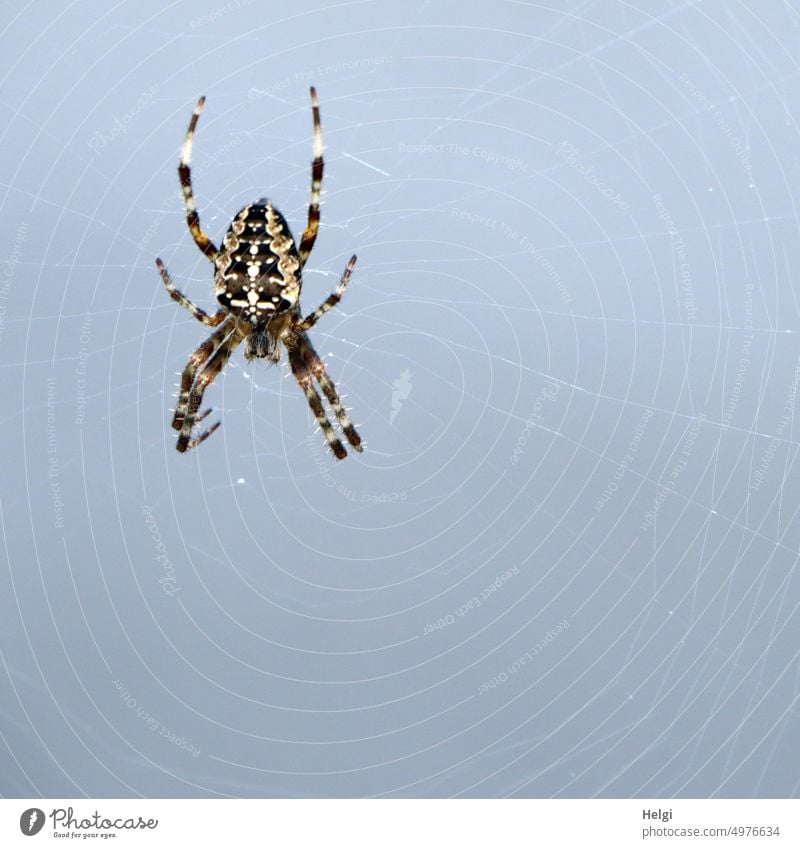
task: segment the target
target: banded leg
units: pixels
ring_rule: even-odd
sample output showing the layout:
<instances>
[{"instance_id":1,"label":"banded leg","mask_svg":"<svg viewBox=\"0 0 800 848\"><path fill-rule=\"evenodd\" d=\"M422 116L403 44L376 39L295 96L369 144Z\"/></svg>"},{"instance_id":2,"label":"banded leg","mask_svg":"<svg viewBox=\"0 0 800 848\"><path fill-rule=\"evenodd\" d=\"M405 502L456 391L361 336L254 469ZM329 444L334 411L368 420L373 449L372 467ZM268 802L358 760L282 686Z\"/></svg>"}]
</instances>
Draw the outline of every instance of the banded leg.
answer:
<instances>
[{"instance_id":1,"label":"banded leg","mask_svg":"<svg viewBox=\"0 0 800 848\"><path fill-rule=\"evenodd\" d=\"M206 97L201 97L197 103L192 116L182 148L179 166L179 174L187 217L187 225L194 240L200 250L213 262L217 256L218 250L206 233L202 230L195 204L191 179L190 162L194 132Z\"/></svg>"},{"instance_id":2,"label":"banded leg","mask_svg":"<svg viewBox=\"0 0 800 848\"><path fill-rule=\"evenodd\" d=\"M320 218L320 197L324 166L322 137L320 115L315 87L311 87L310 92L312 105L313 123L313 152L311 188L308 212L308 221L299 246L298 252L301 270L305 265L316 240Z\"/></svg>"},{"instance_id":3,"label":"banded leg","mask_svg":"<svg viewBox=\"0 0 800 848\"><path fill-rule=\"evenodd\" d=\"M315 350L307 337L301 335L299 343L301 354L308 369L318 382L324 393L347 440L355 450L359 452L363 450L361 438L355 429L339 397L334 384L327 372L324 363Z\"/></svg>"},{"instance_id":4,"label":"banded leg","mask_svg":"<svg viewBox=\"0 0 800 848\"><path fill-rule=\"evenodd\" d=\"M288 349L288 359L293 374L298 384L304 393L317 422L324 434L329 447L337 459L344 459L347 454L345 449L336 434L324 410L321 399L313 384L313 377L305 360L302 349L302 340L297 347L293 346Z\"/></svg>"},{"instance_id":5,"label":"banded leg","mask_svg":"<svg viewBox=\"0 0 800 848\"><path fill-rule=\"evenodd\" d=\"M229 322L224 324L215 332L192 353L182 374L178 400L176 404L172 426L176 430L181 430L187 417L189 396L198 371L211 356L224 342L225 338L232 330L233 324Z\"/></svg>"},{"instance_id":6,"label":"banded leg","mask_svg":"<svg viewBox=\"0 0 800 848\"><path fill-rule=\"evenodd\" d=\"M176 445L177 450L181 453L194 448L204 441L220 426L220 422L216 422L210 427L192 439L191 434L195 424L203 420L210 413L210 409L198 412L206 388L218 375L227 363L234 350L243 339L245 335L235 326L231 333L216 349L195 379L187 400L185 417L182 424Z\"/></svg>"},{"instance_id":7,"label":"banded leg","mask_svg":"<svg viewBox=\"0 0 800 848\"><path fill-rule=\"evenodd\" d=\"M190 312L195 318L208 326L216 326L220 324L228 313L225 309L220 309L213 316L209 316L205 311L195 305L178 290L174 285L166 268L160 258L156 258L156 263L161 275L163 281L171 298Z\"/></svg>"},{"instance_id":8,"label":"banded leg","mask_svg":"<svg viewBox=\"0 0 800 848\"><path fill-rule=\"evenodd\" d=\"M356 255L353 255L349 261L344 273L335 291L312 313L303 319L297 326L300 331L306 331L313 327L322 316L339 302L346 288L357 259Z\"/></svg>"}]
</instances>

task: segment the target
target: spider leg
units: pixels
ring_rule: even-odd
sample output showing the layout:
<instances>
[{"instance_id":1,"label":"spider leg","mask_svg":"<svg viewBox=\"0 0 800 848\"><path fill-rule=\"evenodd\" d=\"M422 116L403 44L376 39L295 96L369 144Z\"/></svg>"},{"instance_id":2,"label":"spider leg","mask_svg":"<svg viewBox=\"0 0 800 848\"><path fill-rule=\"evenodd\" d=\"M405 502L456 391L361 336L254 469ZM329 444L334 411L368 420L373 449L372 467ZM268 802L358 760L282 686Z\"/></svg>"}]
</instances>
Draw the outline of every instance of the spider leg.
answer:
<instances>
[{"instance_id":1,"label":"spider leg","mask_svg":"<svg viewBox=\"0 0 800 848\"><path fill-rule=\"evenodd\" d=\"M306 331L313 327L322 316L339 302L345 290L356 262L357 257L353 255L350 260L335 291L312 313L300 321L296 328L302 331Z\"/></svg>"},{"instance_id":2,"label":"spider leg","mask_svg":"<svg viewBox=\"0 0 800 848\"><path fill-rule=\"evenodd\" d=\"M354 449L359 452L363 451L361 438L355 429L339 397L334 384L327 372L324 363L305 334L299 334L298 339L298 346L300 354L307 369L318 382L324 393L347 440Z\"/></svg>"},{"instance_id":3,"label":"spider leg","mask_svg":"<svg viewBox=\"0 0 800 848\"><path fill-rule=\"evenodd\" d=\"M191 434L195 424L205 418L211 410L198 412L205 390L224 368L233 352L246 334L234 324L229 334L207 359L206 363L195 379L188 396L185 415L180 428L176 448L180 453L192 449L204 441L221 425L219 421L192 439Z\"/></svg>"},{"instance_id":4,"label":"spider leg","mask_svg":"<svg viewBox=\"0 0 800 848\"><path fill-rule=\"evenodd\" d=\"M187 416L189 396L198 371L215 351L224 343L225 338L231 331L233 323L229 321L224 324L205 341L191 354L188 362L182 374L179 394L172 424L173 428L179 430L181 429Z\"/></svg>"},{"instance_id":5,"label":"spider leg","mask_svg":"<svg viewBox=\"0 0 800 848\"><path fill-rule=\"evenodd\" d=\"M163 281L171 298L186 309L199 321L209 326L213 327L219 325L224 319L227 313L226 309L220 309L213 316L209 316L205 311L195 305L178 290L174 285L166 268L160 258L156 258L156 263L161 275Z\"/></svg>"},{"instance_id":6,"label":"spider leg","mask_svg":"<svg viewBox=\"0 0 800 848\"><path fill-rule=\"evenodd\" d=\"M184 204L187 216L187 224L193 238L199 249L213 262L217 256L218 250L206 233L202 230L195 204L191 179L190 164L193 138L196 126L206 98L201 96L197 103L192 116L182 148L178 172L183 192Z\"/></svg>"},{"instance_id":7,"label":"spider leg","mask_svg":"<svg viewBox=\"0 0 800 848\"><path fill-rule=\"evenodd\" d=\"M312 173L311 186L307 225L303 233L298 252L301 270L305 265L316 239L320 220L320 199L324 165L322 136L319 107L315 88L311 86L310 91L312 106L313 123L314 127Z\"/></svg>"},{"instance_id":8,"label":"spider leg","mask_svg":"<svg viewBox=\"0 0 800 848\"><path fill-rule=\"evenodd\" d=\"M319 426L325 435L329 447L337 459L344 459L347 454L325 413L321 399L313 384L313 376L308 366L303 350L304 343L302 335L297 337L297 345L293 345L287 348L289 363L293 374L298 384L305 394L309 405Z\"/></svg>"}]
</instances>

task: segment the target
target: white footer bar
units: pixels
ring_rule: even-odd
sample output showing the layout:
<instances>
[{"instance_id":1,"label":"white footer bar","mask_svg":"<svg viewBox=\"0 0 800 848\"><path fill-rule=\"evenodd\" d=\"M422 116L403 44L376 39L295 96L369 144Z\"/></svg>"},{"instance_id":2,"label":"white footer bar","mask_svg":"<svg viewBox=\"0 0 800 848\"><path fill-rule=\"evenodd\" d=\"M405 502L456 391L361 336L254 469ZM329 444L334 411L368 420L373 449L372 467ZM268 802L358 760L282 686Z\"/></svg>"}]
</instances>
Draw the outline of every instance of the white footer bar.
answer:
<instances>
[{"instance_id":1,"label":"white footer bar","mask_svg":"<svg viewBox=\"0 0 800 848\"><path fill-rule=\"evenodd\" d=\"M800 845L800 801L794 800L383 800L202 800L136 799L74 800L4 799L0 801L0 846L82 843L122 846L226 846L268 846L300 848L307 846L346 846L350 848L419 848L454 846L458 848L542 848L646 845L769 848Z\"/></svg>"}]
</instances>

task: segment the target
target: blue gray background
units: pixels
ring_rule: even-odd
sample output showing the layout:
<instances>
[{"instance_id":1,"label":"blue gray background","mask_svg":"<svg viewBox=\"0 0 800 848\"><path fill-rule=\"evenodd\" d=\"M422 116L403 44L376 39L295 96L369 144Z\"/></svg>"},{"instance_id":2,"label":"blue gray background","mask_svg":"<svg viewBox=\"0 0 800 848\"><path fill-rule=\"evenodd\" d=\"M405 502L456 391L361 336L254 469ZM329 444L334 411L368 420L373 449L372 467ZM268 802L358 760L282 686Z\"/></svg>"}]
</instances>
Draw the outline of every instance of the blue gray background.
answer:
<instances>
[{"instance_id":1,"label":"blue gray background","mask_svg":"<svg viewBox=\"0 0 800 848\"><path fill-rule=\"evenodd\" d=\"M3 385L0 608L0 792L6 796L797 796L800 745L798 631L800 308L798 112L799 3L497 2L280 4L246 1L126 2L5 3L2 29L0 363ZM153 258L162 256L182 289L211 309L211 269L185 230L176 171L179 148L196 98L208 95L195 144L195 186L203 224L219 240L239 207L268 194L299 233L304 223L310 178L312 82L319 90L327 154L322 230L304 278L303 303L310 311L334 287L352 251L360 259L345 299L312 333L367 442L367 451L338 464L326 453L301 393L285 370L235 359L206 395L223 427L196 452L179 456L169 424L176 375L207 332L164 292Z\"/></svg>"}]
</instances>

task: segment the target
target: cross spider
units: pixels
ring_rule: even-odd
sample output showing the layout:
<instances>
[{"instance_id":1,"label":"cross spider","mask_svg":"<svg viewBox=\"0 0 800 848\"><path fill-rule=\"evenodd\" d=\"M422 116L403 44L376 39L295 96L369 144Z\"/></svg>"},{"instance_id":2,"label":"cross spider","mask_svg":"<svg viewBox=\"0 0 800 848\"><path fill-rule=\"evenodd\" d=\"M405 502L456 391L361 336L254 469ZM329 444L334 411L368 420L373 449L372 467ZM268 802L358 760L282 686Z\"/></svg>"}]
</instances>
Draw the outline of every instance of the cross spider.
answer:
<instances>
[{"instance_id":1,"label":"cross spider","mask_svg":"<svg viewBox=\"0 0 800 848\"><path fill-rule=\"evenodd\" d=\"M194 427L212 410L199 411L205 389L223 369L237 346L246 339L245 359L262 358L278 364L281 344L285 347L291 371L302 390L333 454L340 460L348 454L327 417L313 380L318 382L348 443L358 452L363 445L340 400L335 387L306 333L323 315L340 301L357 259L352 255L337 287L314 312L303 318L300 311L301 274L316 240L320 217L320 196L324 165L320 113L314 87L310 89L314 129L312 175L307 224L298 249L283 215L265 197L243 208L234 218L224 238L222 250L216 247L201 227L193 196L190 168L193 135L206 98L201 97L194 110L182 148L179 170L188 227L198 247L214 265L214 290L220 309L211 316L191 302L175 287L160 257L155 261L170 296L206 326L218 328L191 355L182 375L172 426L179 431L176 447L181 452L197 447L220 426L220 422L193 436Z\"/></svg>"}]
</instances>

